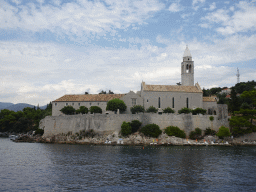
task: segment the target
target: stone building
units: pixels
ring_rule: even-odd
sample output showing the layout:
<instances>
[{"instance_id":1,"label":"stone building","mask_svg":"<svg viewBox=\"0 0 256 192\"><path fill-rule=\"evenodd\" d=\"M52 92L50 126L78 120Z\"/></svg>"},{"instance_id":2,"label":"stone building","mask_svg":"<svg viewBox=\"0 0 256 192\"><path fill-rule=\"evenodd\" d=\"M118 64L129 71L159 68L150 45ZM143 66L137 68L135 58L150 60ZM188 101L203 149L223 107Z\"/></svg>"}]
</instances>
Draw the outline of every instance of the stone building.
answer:
<instances>
[{"instance_id":1,"label":"stone building","mask_svg":"<svg viewBox=\"0 0 256 192\"><path fill-rule=\"evenodd\" d=\"M192 60L192 56L187 46L184 53L183 57L183 61L181 64L181 85L149 85L144 82L141 83L141 90L136 93L131 91L126 94L96 94L74 95L66 95L52 102L53 112L53 116L57 116L61 115L60 109L61 109L65 106L70 105L77 109L81 106L86 106L88 109L92 106L98 106L102 108L103 113L107 112L106 111L106 106L108 101L115 98L119 98L125 102L127 106L127 109L125 113L130 114L130 108L135 105L142 105L146 109L152 106L162 110L168 107L172 108L177 112L182 108L186 107L192 109L199 108L203 108L207 110L207 114L214 115L219 112L222 112L218 106L216 100L213 98L203 97L203 93L200 87L199 83L194 84L194 61ZM225 110L225 115L227 112Z\"/></svg>"}]
</instances>

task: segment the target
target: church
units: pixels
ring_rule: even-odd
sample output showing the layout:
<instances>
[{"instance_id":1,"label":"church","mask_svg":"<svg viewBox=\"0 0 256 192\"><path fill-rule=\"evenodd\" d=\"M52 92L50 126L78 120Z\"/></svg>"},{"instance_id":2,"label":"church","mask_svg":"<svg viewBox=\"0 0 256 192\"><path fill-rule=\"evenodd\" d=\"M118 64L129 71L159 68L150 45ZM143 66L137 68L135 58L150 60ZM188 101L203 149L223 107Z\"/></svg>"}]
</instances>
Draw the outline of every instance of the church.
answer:
<instances>
[{"instance_id":1,"label":"church","mask_svg":"<svg viewBox=\"0 0 256 192\"><path fill-rule=\"evenodd\" d=\"M181 109L185 107L190 109L201 108L206 109L208 115L218 115L217 112L222 113L222 110L218 106L217 102L215 98L209 97L203 97L203 93L201 88L199 84L197 83L194 84L194 61L192 60L192 56L187 46L184 52L183 59L181 63L181 85L150 85L143 82L141 84L141 90L136 93L132 91L128 93L124 94L87 94L65 95L57 99L52 102L52 116L59 116L63 114L59 111L65 106L73 106L76 110L81 106L86 106L88 109L92 106L99 106L102 110L103 114L108 113L106 110L107 102L112 99L116 98L120 99L124 101L128 109L123 113L129 114L131 113L130 108L136 105L140 105L144 106L145 110L152 106L158 108L159 112L168 107L174 109L176 113Z\"/></svg>"}]
</instances>

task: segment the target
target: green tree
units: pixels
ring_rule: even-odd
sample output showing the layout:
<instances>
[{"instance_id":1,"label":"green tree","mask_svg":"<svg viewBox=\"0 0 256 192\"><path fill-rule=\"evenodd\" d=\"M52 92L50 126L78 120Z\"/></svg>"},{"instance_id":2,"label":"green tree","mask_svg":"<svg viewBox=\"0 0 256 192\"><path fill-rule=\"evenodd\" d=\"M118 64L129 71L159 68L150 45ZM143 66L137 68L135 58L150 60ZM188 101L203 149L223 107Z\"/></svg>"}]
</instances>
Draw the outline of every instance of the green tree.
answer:
<instances>
[{"instance_id":1,"label":"green tree","mask_svg":"<svg viewBox=\"0 0 256 192\"><path fill-rule=\"evenodd\" d=\"M231 89L231 96L229 104L229 108L233 115L234 115L234 111L238 111L240 106L242 105L240 104L242 104L240 99L236 96L237 94L233 86Z\"/></svg>"},{"instance_id":2,"label":"green tree","mask_svg":"<svg viewBox=\"0 0 256 192\"><path fill-rule=\"evenodd\" d=\"M252 102L252 107L253 109L256 105L256 90L255 89L250 91L245 91L239 96L242 98L246 99L247 98L251 100Z\"/></svg>"},{"instance_id":3,"label":"green tree","mask_svg":"<svg viewBox=\"0 0 256 192\"><path fill-rule=\"evenodd\" d=\"M75 112L76 110L71 106L67 106L63 107L60 111L64 114L68 115L72 115L76 113Z\"/></svg>"},{"instance_id":4,"label":"green tree","mask_svg":"<svg viewBox=\"0 0 256 192\"><path fill-rule=\"evenodd\" d=\"M230 129L223 126L222 125L219 129L219 130L216 135L220 138L223 139L225 137L227 137L231 135L229 130Z\"/></svg>"},{"instance_id":5,"label":"green tree","mask_svg":"<svg viewBox=\"0 0 256 192\"><path fill-rule=\"evenodd\" d=\"M183 113L188 114L192 112L192 110L188 108L185 107L180 110L178 110L178 112L179 114Z\"/></svg>"},{"instance_id":6,"label":"green tree","mask_svg":"<svg viewBox=\"0 0 256 192\"><path fill-rule=\"evenodd\" d=\"M102 90L99 94L107 94L105 93L107 92Z\"/></svg>"},{"instance_id":7,"label":"green tree","mask_svg":"<svg viewBox=\"0 0 256 192\"><path fill-rule=\"evenodd\" d=\"M202 130L199 128L195 128L195 131L191 131L189 135L190 140L191 139L195 139L193 140L197 139L201 139L202 137Z\"/></svg>"},{"instance_id":8,"label":"green tree","mask_svg":"<svg viewBox=\"0 0 256 192\"><path fill-rule=\"evenodd\" d=\"M96 106L91 106L89 110L91 114L94 113L102 113L102 109L100 107Z\"/></svg>"},{"instance_id":9,"label":"green tree","mask_svg":"<svg viewBox=\"0 0 256 192\"><path fill-rule=\"evenodd\" d=\"M186 138L186 136L185 132L178 127L176 126L170 126L165 128L165 133L170 136L174 136L182 138Z\"/></svg>"},{"instance_id":10,"label":"green tree","mask_svg":"<svg viewBox=\"0 0 256 192\"><path fill-rule=\"evenodd\" d=\"M118 108L120 110L120 112L124 112L125 111L127 107L123 100L118 99L116 98L117 99L113 99L109 101L108 101L107 105L106 110L115 111L117 111Z\"/></svg>"},{"instance_id":11,"label":"green tree","mask_svg":"<svg viewBox=\"0 0 256 192\"><path fill-rule=\"evenodd\" d=\"M162 132L162 130L160 130L159 126L155 124L149 124L145 126L140 129L140 132L147 136L152 137L153 137L157 138Z\"/></svg>"},{"instance_id":12,"label":"green tree","mask_svg":"<svg viewBox=\"0 0 256 192\"><path fill-rule=\"evenodd\" d=\"M223 94L217 94L217 96L219 100L217 103L220 104L227 104L228 103L228 99L226 98L227 94L225 93L221 93Z\"/></svg>"},{"instance_id":13,"label":"green tree","mask_svg":"<svg viewBox=\"0 0 256 192\"><path fill-rule=\"evenodd\" d=\"M130 108L130 109L132 113L133 114L141 112L144 112L145 110L143 106L139 105L134 105L134 106Z\"/></svg>"},{"instance_id":14,"label":"green tree","mask_svg":"<svg viewBox=\"0 0 256 192\"><path fill-rule=\"evenodd\" d=\"M158 111L158 109L153 106L150 106L146 111L148 113L152 113L150 112L154 113L157 113Z\"/></svg>"},{"instance_id":15,"label":"green tree","mask_svg":"<svg viewBox=\"0 0 256 192\"><path fill-rule=\"evenodd\" d=\"M131 134L132 132L132 128L130 123L128 122L126 122L124 121L121 126L121 135L126 137L127 136Z\"/></svg>"},{"instance_id":16,"label":"green tree","mask_svg":"<svg viewBox=\"0 0 256 192\"><path fill-rule=\"evenodd\" d=\"M175 112L172 108L168 107L164 109L163 112L164 113L175 113Z\"/></svg>"},{"instance_id":17,"label":"green tree","mask_svg":"<svg viewBox=\"0 0 256 192\"><path fill-rule=\"evenodd\" d=\"M201 108L197 108L193 110L192 109L192 114L195 115L200 114L204 114L202 115L206 114L206 110Z\"/></svg>"},{"instance_id":18,"label":"green tree","mask_svg":"<svg viewBox=\"0 0 256 192\"><path fill-rule=\"evenodd\" d=\"M137 132L142 124L141 122L137 120L133 120L133 122L132 120L130 124L132 128L132 132L134 133Z\"/></svg>"},{"instance_id":19,"label":"green tree","mask_svg":"<svg viewBox=\"0 0 256 192\"><path fill-rule=\"evenodd\" d=\"M88 112L88 108L84 106L80 106L79 109L76 110L76 113L78 114L82 113L80 114L87 114Z\"/></svg>"}]
</instances>

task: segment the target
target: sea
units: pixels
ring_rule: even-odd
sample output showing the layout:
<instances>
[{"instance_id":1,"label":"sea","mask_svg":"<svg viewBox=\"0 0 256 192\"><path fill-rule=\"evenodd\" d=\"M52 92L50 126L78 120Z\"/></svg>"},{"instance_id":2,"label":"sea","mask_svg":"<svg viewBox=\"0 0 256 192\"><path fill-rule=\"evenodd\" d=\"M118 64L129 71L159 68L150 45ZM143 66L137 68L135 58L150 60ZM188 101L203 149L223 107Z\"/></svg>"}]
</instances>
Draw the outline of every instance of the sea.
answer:
<instances>
[{"instance_id":1,"label":"sea","mask_svg":"<svg viewBox=\"0 0 256 192\"><path fill-rule=\"evenodd\" d=\"M231 191L233 192L256 191L256 146L251 146L171 146L121 146L99 145L81 145L59 144L33 143L16 143L7 138L0 138L0 191L111 191L208 191L212 192L217 191Z\"/></svg>"}]
</instances>

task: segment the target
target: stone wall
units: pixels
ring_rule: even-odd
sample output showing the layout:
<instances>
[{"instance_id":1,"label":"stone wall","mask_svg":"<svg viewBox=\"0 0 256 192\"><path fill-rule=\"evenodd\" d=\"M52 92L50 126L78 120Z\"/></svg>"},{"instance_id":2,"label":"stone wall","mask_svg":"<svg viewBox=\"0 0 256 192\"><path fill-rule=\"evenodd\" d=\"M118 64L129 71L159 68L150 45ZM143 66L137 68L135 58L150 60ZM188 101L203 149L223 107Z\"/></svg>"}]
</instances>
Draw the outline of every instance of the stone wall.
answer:
<instances>
[{"instance_id":1,"label":"stone wall","mask_svg":"<svg viewBox=\"0 0 256 192\"><path fill-rule=\"evenodd\" d=\"M138 120L142 122L142 126L152 123L159 125L161 129L163 129L170 125L177 126L185 131L187 135L193 130L198 127L204 130L209 127L217 131L220 126L224 126L229 127L228 118L223 119L219 119L217 115L214 116L214 121L211 122L209 119L209 115L202 115L182 114L178 115L174 114L161 114L163 115L152 113L143 113L139 114L92 114L78 115L56 116L49 116L42 120L41 121L39 127L44 130L44 137L47 137L62 133L66 134L71 131L74 134L82 130L88 130L92 129L98 133L105 133L117 131L118 133L121 129L123 121L129 122L133 120Z\"/></svg>"}]
</instances>

